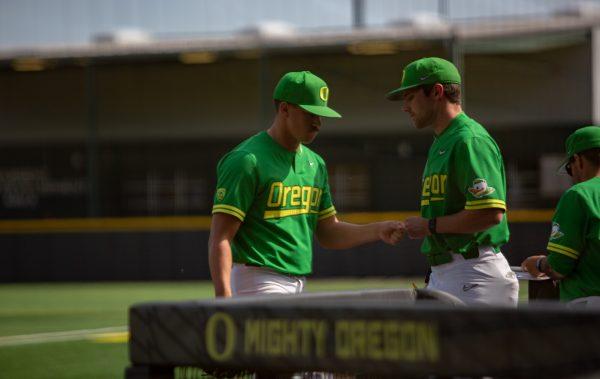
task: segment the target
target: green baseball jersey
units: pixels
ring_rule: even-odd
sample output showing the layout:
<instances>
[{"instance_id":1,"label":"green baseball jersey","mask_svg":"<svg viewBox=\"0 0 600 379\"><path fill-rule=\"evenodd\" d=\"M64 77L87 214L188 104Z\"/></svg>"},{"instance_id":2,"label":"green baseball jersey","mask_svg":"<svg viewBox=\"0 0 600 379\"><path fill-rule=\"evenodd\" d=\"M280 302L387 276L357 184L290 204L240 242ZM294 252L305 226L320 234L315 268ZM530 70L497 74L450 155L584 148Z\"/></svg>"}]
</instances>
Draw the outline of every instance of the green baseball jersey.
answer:
<instances>
[{"instance_id":1,"label":"green baseball jersey","mask_svg":"<svg viewBox=\"0 0 600 379\"><path fill-rule=\"evenodd\" d=\"M568 301L577 298L591 296L600 296L600 177L596 177L575 185L563 194L556 209L553 219L552 228L547 247L549 253L548 261L553 270L565 276L559 285L561 300Z\"/></svg>"},{"instance_id":2,"label":"green baseball jersey","mask_svg":"<svg viewBox=\"0 0 600 379\"><path fill-rule=\"evenodd\" d=\"M301 144L297 152L288 151L271 138L267 132L261 132L243 142L222 158L217 167L217 186L212 213L226 213L239 219L242 223L232 243L233 262L267 267L282 273L297 275L306 275L312 271L312 252L313 236L318 220L333 216L336 212L331 198L326 167L322 157Z\"/></svg>"},{"instance_id":3,"label":"green baseball jersey","mask_svg":"<svg viewBox=\"0 0 600 379\"><path fill-rule=\"evenodd\" d=\"M504 166L499 147L486 130L478 123L461 112L440 135L436 136L428 154L428 158L422 178L421 209L422 216L428 219L458 213L464 209L471 210L490 208L506 209L505 197L506 187ZM467 257L478 254L477 246L488 246L498 248L508 241L509 233L506 218L504 216L502 222L482 232L471 234L438 234L426 237L420 250L427 255L430 264L437 265L451 261L450 251L463 254Z\"/></svg>"}]
</instances>

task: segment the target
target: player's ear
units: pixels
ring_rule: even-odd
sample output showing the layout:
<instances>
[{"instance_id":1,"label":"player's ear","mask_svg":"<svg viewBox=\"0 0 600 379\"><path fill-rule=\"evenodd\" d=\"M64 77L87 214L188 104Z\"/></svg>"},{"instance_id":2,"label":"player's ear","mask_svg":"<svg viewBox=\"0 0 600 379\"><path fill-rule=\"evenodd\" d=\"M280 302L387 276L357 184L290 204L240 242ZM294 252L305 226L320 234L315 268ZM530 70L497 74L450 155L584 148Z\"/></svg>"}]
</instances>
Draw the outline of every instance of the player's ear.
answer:
<instances>
[{"instance_id":1,"label":"player's ear","mask_svg":"<svg viewBox=\"0 0 600 379\"><path fill-rule=\"evenodd\" d=\"M433 92L436 99L440 99L444 97L444 87L442 84L438 83L437 83L435 84L434 85Z\"/></svg>"},{"instance_id":2,"label":"player's ear","mask_svg":"<svg viewBox=\"0 0 600 379\"><path fill-rule=\"evenodd\" d=\"M584 156L580 154L574 154L573 157L574 161L573 164L576 165L581 170L583 169L584 161L586 161L586 160ZM584 162L586 163L588 162Z\"/></svg>"},{"instance_id":3,"label":"player's ear","mask_svg":"<svg viewBox=\"0 0 600 379\"><path fill-rule=\"evenodd\" d=\"M278 113L283 114L281 115L287 116L289 113L289 105L287 102L281 101L279 104Z\"/></svg>"}]
</instances>

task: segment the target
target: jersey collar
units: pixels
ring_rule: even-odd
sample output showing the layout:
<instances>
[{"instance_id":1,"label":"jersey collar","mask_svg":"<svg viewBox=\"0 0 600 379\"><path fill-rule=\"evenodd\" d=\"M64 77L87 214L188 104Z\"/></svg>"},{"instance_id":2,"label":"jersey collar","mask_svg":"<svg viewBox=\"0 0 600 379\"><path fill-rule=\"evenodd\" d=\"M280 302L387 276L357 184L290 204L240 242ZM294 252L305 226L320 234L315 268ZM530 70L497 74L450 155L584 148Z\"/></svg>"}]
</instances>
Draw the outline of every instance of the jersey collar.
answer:
<instances>
[{"instance_id":1,"label":"jersey collar","mask_svg":"<svg viewBox=\"0 0 600 379\"><path fill-rule=\"evenodd\" d=\"M281 145L271 137L267 131L262 131L261 134L263 134L263 138L268 141L268 143L275 147L276 150L285 155L294 156L302 156L305 148L302 144L300 144L298 149L294 152L288 150Z\"/></svg>"}]
</instances>

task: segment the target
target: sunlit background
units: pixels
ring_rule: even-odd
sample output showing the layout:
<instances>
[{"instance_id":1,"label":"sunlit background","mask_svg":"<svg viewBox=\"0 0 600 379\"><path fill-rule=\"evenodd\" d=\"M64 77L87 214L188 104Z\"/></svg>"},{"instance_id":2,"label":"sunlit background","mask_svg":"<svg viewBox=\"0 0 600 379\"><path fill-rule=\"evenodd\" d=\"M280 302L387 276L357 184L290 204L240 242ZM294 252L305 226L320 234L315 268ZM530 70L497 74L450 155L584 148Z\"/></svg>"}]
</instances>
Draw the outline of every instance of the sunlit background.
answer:
<instances>
[{"instance_id":1,"label":"sunlit background","mask_svg":"<svg viewBox=\"0 0 600 379\"><path fill-rule=\"evenodd\" d=\"M385 93L399 85L403 65L422 56L440 56L452 60L463 74L463 109L489 129L503 151L507 175L512 242L506 247L514 263L532 250L543 247L553 206L570 183L567 174L556 170L564 154L563 140L573 129L598 122L600 115L599 43L600 1L403 1L397 0L261 1L68 1L0 1L0 248L6 263L0 266L1 281L140 279L207 279L206 246L215 182L215 165L223 154L245 138L269 126L273 116L272 89L283 72L309 69L325 79L331 89L330 105L344 116L339 120L327 120L313 147L327 162L335 204L342 217L356 222L405 217L419 210L420 174L433 133L414 130L398 104L384 100ZM425 267L416 242L406 241L402 248L415 253L401 258L378 243L361 249L374 253L366 262L360 248L349 251L342 263L332 254L316 254L315 275L418 275Z\"/></svg>"},{"instance_id":2,"label":"sunlit background","mask_svg":"<svg viewBox=\"0 0 600 379\"><path fill-rule=\"evenodd\" d=\"M121 377L127 362L127 308L137 301L194 299L212 297L207 259L207 243L218 159L240 141L270 126L273 117L272 90L279 78L288 71L311 70L330 85L330 105L344 116L338 120L327 120L312 148L326 159L335 205L341 219L357 222L404 218L419 211L420 177L433 136L431 130L416 131L397 103L385 101L385 93L399 86L403 65L423 56L439 56L453 61L463 74L463 109L488 129L503 151L508 183L508 216L512 239L502 250L512 265L546 247L553 207L571 179L557 169L564 156L564 138L578 127L600 123L600 1L536 0L144 0L0 0L0 283L0 378L94 378ZM376 243L337 253L315 246L314 275L309 281L308 291L366 288L410 288L421 285L427 266L417 241L406 240L395 248Z\"/></svg>"}]
</instances>

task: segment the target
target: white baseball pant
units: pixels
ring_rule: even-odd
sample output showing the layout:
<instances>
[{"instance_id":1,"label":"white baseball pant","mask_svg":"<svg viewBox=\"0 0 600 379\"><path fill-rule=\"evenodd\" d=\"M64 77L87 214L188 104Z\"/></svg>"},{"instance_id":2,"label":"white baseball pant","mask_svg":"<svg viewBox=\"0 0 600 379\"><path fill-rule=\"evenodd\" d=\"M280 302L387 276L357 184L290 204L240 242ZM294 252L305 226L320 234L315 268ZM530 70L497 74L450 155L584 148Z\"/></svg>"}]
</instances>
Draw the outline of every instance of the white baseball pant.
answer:
<instances>
[{"instance_id":1,"label":"white baseball pant","mask_svg":"<svg viewBox=\"0 0 600 379\"><path fill-rule=\"evenodd\" d=\"M479 248L479 258L466 259L460 254L452 254L453 260L449 263L433 266L427 288L446 292L455 296L467 304L479 304L517 307L519 291L519 282L502 253L495 253L491 247L483 246Z\"/></svg>"},{"instance_id":2,"label":"white baseball pant","mask_svg":"<svg viewBox=\"0 0 600 379\"><path fill-rule=\"evenodd\" d=\"M302 276L298 276L283 274L264 267L248 266L244 264L234 263L231 272L231 287L233 296L246 296L266 294L298 294L303 291L306 283L306 278Z\"/></svg>"}]
</instances>

